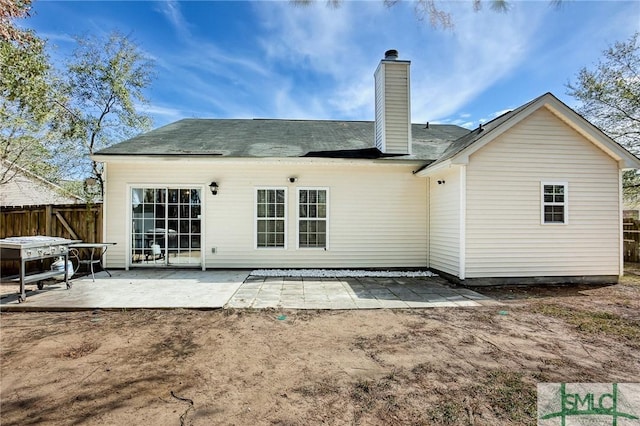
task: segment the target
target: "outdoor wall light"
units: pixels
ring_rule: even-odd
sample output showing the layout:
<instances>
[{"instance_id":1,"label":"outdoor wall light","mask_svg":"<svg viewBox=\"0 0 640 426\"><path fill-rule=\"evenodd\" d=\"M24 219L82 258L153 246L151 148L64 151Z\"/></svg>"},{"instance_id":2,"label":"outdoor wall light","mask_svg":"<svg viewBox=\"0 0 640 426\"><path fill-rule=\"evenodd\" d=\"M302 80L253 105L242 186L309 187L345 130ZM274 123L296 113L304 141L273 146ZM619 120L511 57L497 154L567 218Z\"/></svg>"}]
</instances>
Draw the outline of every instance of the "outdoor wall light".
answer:
<instances>
[{"instance_id":1,"label":"outdoor wall light","mask_svg":"<svg viewBox=\"0 0 640 426\"><path fill-rule=\"evenodd\" d=\"M218 186L217 182L213 181L209 184L209 187L211 191L212 194L215 195L217 194L219 186Z\"/></svg>"},{"instance_id":2,"label":"outdoor wall light","mask_svg":"<svg viewBox=\"0 0 640 426\"><path fill-rule=\"evenodd\" d=\"M438 180L437 182L439 185L444 184L445 184L445 180Z\"/></svg>"},{"instance_id":3,"label":"outdoor wall light","mask_svg":"<svg viewBox=\"0 0 640 426\"><path fill-rule=\"evenodd\" d=\"M298 179L297 177L293 176L292 176L288 178L289 182L291 183L295 183Z\"/></svg>"}]
</instances>

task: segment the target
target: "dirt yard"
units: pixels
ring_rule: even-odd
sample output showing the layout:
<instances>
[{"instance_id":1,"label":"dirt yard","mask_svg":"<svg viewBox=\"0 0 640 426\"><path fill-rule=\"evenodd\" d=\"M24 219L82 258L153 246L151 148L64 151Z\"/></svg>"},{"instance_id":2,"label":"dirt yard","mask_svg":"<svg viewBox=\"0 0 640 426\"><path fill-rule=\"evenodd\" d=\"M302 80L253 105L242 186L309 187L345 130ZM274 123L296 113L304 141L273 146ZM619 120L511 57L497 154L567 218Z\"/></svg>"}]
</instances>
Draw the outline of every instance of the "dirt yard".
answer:
<instances>
[{"instance_id":1,"label":"dirt yard","mask_svg":"<svg viewBox=\"0 0 640 426\"><path fill-rule=\"evenodd\" d=\"M505 303L494 307L399 310L337 311L103 311L68 313L1 313L1 360L0 421L1 425L58 424L238 425L385 424L535 425L537 382L640 382L640 277L631 275L615 286L602 287L493 290L485 293Z\"/></svg>"}]
</instances>

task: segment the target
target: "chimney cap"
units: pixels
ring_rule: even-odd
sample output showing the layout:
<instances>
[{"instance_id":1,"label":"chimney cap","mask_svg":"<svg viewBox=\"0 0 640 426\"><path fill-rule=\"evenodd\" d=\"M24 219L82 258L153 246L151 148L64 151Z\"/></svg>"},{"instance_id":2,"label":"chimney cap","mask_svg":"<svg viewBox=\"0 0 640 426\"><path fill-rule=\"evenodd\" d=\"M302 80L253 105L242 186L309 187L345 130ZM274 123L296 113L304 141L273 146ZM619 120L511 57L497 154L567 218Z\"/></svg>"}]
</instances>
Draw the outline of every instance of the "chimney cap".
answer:
<instances>
[{"instance_id":1,"label":"chimney cap","mask_svg":"<svg viewBox=\"0 0 640 426\"><path fill-rule=\"evenodd\" d=\"M398 57L398 51L394 49L390 49L392 50L387 50L385 53L385 60L396 60Z\"/></svg>"}]
</instances>

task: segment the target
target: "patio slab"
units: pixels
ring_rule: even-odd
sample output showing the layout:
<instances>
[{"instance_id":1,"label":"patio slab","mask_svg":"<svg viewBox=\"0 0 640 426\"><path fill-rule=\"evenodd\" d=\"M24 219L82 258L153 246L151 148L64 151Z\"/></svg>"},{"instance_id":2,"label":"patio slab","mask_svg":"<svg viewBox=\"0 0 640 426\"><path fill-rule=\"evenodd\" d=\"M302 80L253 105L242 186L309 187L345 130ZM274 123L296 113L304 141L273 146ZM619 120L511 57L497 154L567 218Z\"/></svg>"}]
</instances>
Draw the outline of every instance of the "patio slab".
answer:
<instances>
[{"instance_id":1,"label":"patio slab","mask_svg":"<svg viewBox=\"0 0 640 426\"><path fill-rule=\"evenodd\" d=\"M0 311L118 309L153 308L157 309L176 308L207 309L222 308L237 291L248 276L251 271L199 270L185 270L156 269L150 270L111 271L112 277L103 272L96 274L95 282L88 276L72 279L72 288L66 289L64 282L44 286L43 290L37 290L35 286L27 286L28 291L26 302L18 303L17 293L19 289L18 284L12 285L16 293L3 295L0 301Z\"/></svg>"},{"instance_id":2,"label":"patio slab","mask_svg":"<svg viewBox=\"0 0 640 426\"><path fill-rule=\"evenodd\" d=\"M147 308L152 309L170 309L174 308L203 309L229 308L234 309L262 309L266 308L347 310L352 309L395 309L445 307L471 307L499 303L470 289L452 287L441 277L405 278L370 278L302 278L250 276L251 270L228 270L136 269L128 271L120 270L112 271L112 278L104 272L97 273L95 282L88 276L72 279L72 288L67 290L63 282L55 282L38 291L35 285L29 285L26 302L18 303L18 285L2 285L3 294L0 300L0 311L123 309Z\"/></svg>"},{"instance_id":3,"label":"patio slab","mask_svg":"<svg viewBox=\"0 0 640 426\"><path fill-rule=\"evenodd\" d=\"M228 302L225 308L328 309L334 310L349 309L395 309L445 307L471 307L498 303L494 300L468 289L451 287L446 280L439 277L428 277L408 278L404 277L392 278L353 277L345 278L285 278L285 284L281 290L274 292L273 282L281 282L271 277L250 276L248 280ZM245 287L248 283L251 287L253 298L246 297Z\"/></svg>"}]
</instances>

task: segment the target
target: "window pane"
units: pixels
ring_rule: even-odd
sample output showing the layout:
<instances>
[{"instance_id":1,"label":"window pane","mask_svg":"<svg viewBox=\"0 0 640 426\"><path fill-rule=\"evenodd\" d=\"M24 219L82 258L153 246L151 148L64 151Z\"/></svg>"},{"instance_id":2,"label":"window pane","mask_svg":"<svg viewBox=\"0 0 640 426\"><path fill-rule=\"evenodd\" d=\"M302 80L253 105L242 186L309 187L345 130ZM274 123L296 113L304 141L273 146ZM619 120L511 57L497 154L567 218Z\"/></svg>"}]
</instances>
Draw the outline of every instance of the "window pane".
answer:
<instances>
[{"instance_id":1,"label":"window pane","mask_svg":"<svg viewBox=\"0 0 640 426\"><path fill-rule=\"evenodd\" d=\"M562 185L543 185L543 223L566 223L565 212L567 199L565 197L566 189L566 185L560 184Z\"/></svg>"},{"instance_id":2,"label":"window pane","mask_svg":"<svg viewBox=\"0 0 640 426\"><path fill-rule=\"evenodd\" d=\"M285 215L285 190L262 189L257 191L257 204L256 208L257 222L257 243L258 247L284 247L284 231L285 225L282 219Z\"/></svg>"},{"instance_id":3,"label":"window pane","mask_svg":"<svg viewBox=\"0 0 640 426\"><path fill-rule=\"evenodd\" d=\"M197 221L192 221L191 226L191 233L194 234L199 234L201 231L201 224L200 220L195 220Z\"/></svg>"},{"instance_id":4,"label":"window pane","mask_svg":"<svg viewBox=\"0 0 640 426\"><path fill-rule=\"evenodd\" d=\"M155 194L153 189L145 189L144 192L144 203L153 203Z\"/></svg>"},{"instance_id":5,"label":"window pane","mask_svg":"<svg viewBox=\"0 0 640 426\"><path fill-rule=\"evenodd\" d=\"M326 220L318 220L316 218L325 219L327 215L327 210L326 206L327 200L327 194L325 190L299 190L299 212L298 237L299 247L316 248L321 248L326 246Z\"/></svg>"},{"instance_id":6,"label":"window pane","mask_svg":"<svg viewBox=\"0 0 640 426\"><path fill-rule=\"evenodd\" d=\"M564 223L564 206L544 206L544 217L545 223Z\"/></svg>"},{"instance_id":7,"label":"window pane","mask_svg":"<svg viewBox=\"0 0 640 426\"><path fill-rule=\"evenodd\" d=\"M191 203L194 204L200 204L200 194L199 196L200 191L196 189L192 189L191 192Z\"/></svg>"}]
</instances>

